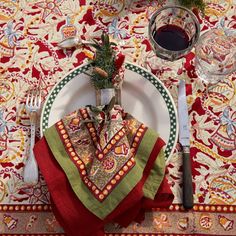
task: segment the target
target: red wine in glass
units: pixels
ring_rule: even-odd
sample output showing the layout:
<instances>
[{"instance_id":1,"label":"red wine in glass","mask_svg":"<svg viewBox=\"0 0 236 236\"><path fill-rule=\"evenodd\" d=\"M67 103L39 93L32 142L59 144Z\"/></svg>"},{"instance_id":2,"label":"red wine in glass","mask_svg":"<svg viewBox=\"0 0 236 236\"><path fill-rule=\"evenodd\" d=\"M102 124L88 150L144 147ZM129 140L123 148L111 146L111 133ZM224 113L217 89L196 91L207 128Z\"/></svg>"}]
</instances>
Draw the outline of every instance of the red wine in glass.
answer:
<instances>
[{"instance_id":1,"label":"red wine in glass","mask_svg":"<svg viewBox=\"0 0 236 236\"><path fill-rule=\"evenodd\" d=\"M187 34L184 29L178 26L169 24L167 25L165 25L157 29L153 36L154 39L161 47L171 51L179 51L188 48L191 43L189 38Z\"/></svg>"}]
</instances>

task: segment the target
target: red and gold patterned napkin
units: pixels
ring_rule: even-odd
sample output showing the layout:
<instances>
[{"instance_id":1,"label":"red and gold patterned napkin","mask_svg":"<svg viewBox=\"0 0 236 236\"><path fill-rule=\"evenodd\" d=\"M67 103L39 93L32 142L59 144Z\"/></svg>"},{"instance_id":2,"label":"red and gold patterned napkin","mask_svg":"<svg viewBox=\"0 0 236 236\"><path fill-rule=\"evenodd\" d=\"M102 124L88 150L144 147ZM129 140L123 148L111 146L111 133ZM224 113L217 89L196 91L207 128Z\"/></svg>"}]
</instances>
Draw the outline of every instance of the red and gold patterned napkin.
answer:
<instances>
[{"instance_id":1,"label":"red and gold patterned napkin","mask_svg":"<svg viewBox=\"0 0 236 236\"><path fill-rule=\"evenodd\" d=\"M172 203L173 196L165 178L165 162L163 148L165 144L158 134L127 113L119 106L115 106L107 113L100 107L96 108L88 106L71 113L46 130L42 139L35 146L35 155L42 173L47 183L54 205L54 213L68 235L81 235L86 236L103 235L103 225L109 222L115 222L123 226L127 226L134 220L139 222L143 220L145 210L155 207L166 207Z\"/></svg>"}]
</instances>

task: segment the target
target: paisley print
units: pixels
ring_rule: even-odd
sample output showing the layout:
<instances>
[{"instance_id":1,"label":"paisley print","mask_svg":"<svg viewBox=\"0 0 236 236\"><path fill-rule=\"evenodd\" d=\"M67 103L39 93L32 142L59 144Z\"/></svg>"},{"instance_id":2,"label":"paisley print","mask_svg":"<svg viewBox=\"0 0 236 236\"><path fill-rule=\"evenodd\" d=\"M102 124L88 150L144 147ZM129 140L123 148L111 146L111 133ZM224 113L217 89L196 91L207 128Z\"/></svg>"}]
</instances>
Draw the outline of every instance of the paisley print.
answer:
<instances>
[{"instance_id":1,"label":"paisley print","mask_svg":"<svg viewBox=\"0 0 236 236\"><path fill-rule=\"evenodd\" d=\"M236 181L232 178L228 176L220 176L216 178L210 183L209 189L213 205L214 204L235 204L236 200L235 196L236 190Z\"/></svg>"}]
</instances>

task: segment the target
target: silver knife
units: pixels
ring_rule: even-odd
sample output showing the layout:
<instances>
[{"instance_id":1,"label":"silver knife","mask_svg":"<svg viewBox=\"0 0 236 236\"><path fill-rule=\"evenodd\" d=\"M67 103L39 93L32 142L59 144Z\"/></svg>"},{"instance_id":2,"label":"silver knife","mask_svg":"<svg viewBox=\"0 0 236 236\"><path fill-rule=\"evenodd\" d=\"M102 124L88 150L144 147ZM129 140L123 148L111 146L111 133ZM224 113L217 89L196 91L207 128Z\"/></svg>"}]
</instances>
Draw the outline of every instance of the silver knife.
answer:
<instances>
[{"instance_id":1,"label":"silver knife","mask_svg":"<svg viewBox=\"0 0 236 236\"><path fill-rule=\"evenodd\" d=\"M184 80L180 80L179 86L178 99L178 106L179 128L179 141L181 145L182 149L183 159L183 205L185 209L189 209L193 208L193 196L192 175L192 171L190 155L190 134L189 125L188 110L186 94L185 82Z\"/></svg>"}]
</instances>

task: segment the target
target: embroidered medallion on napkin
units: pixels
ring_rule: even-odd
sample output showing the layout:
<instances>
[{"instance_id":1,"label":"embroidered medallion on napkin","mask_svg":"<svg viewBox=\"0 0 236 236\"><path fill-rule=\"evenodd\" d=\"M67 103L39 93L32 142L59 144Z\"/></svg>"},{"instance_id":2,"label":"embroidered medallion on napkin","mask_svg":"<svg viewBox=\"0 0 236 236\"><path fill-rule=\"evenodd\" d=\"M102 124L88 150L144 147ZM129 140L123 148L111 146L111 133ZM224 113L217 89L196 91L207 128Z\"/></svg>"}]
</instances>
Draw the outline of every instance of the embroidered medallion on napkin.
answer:
<instances>
[{"instance_id":1,"label":"embroidered medallion on napkin","mask_svg":"<svg viewBox=\"0 0 236 236\"><path fill-rule=\"evenodd\" d=\"M71 226L65 225L66 217L63 212L62 208L67 205L66 215L68 213L68 209L76 204L81 208L81 202L88 212L88 216L95 218L100 222L109 222L114 221L119 223L124 226L132 220L137 220L140 213L145 206L153 207L158 206L158 195L160 206L167 198L167 206L172 202L173 196L169 188L165 197L157 194L160 187L164 180L165 166L165 162L163 150L164 143L157 133L127 113L120 106L116 105L112 109L105 111L104 106L100 107L93 107L89 106L75 111L64 117L54 125L45 131L43 140L38 143L35 148L35 155L47 183L54 202L57 214L66 229L71 230ZM52 180L54 174L58 175L63 171L61 185ZM62 207L61 200L67 198L72 202L64 202ZM83 235L90 235L84 228ZM78 218L80 214L83 210L78 209ZM63 193L63 180L66 184ZM58 201L59 191L62 195ZM47 169L51 164L51 172ZM43 149L45 157L41 155ZM94 231L91 235L97 235ZM81 225L80 230L85 226ZM48 166L44 163L48 161ZM71 231L70 235L74 235ZM57 164L54 163L56 159Z\"/></svg>"}]
</instances>

